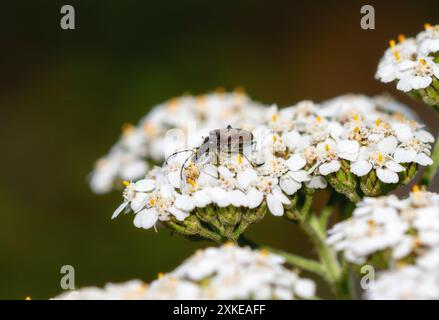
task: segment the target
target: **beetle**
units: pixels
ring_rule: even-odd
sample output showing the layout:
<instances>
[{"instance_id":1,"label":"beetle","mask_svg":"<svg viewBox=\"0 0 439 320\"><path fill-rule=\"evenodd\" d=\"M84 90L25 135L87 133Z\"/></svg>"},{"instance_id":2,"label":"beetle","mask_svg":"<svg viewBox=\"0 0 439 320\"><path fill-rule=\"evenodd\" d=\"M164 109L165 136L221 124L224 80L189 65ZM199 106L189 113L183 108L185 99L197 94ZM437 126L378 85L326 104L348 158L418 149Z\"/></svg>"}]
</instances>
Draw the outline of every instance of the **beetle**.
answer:
<instances>
[{"instance_id":1,"label":"beetle","mask_svg":"<svg viewBox=\"0 0 439 320\"><path fill-rule=\"evenodd\" d=\"M244 129L234 128L229 125L224 129L217 129L210 131L208 136L205 137L201 145L193 149L180 150L168 156L165 163L167 164L170 158L182 152L193 152L184 162L180 171L180 177L183 181L183 170L189 160L195 163L199 161L204 155L209 156L211 152L216 156L217 164L219 164L219 154L239 154L245 157L244 150L246 147L250 147L256 144L254 137L252 132Z\"/></svg>"}]
</instances>

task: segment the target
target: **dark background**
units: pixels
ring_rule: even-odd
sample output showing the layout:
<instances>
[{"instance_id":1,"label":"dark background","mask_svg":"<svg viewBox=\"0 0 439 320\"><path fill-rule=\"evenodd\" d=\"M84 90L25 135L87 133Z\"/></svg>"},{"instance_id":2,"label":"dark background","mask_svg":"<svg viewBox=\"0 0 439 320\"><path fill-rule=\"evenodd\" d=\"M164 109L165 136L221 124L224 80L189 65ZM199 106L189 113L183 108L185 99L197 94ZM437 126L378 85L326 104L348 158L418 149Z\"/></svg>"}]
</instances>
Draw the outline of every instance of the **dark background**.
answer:
<instances>
[{"instance_id":1,"label":"dark background","mask_svg":"<svg viewBox=\"0 0 439 320\"><path fill-rule=\"evenodd\" d=\"M161 229L158 233L136 229L128 216L110 222L110 215L122 199L119 193L102 196L92 195L85 180L95 160L106 152L117 138L123 123L137 121L151 106L184 92L201 93L222 86L230 90L240 84L254 99L283 106L305 99L322 100L347 92L374 94L388 91L417 110L433 132L437 132L437 121L433 112L396 91L393 86L380 84L373 77L379 60L389 41L400 33L412 36L421 30L425 22L439 23L439 1L293 1L288 2L230 1L48 1L1 2L0 13L0 143L1 147L0 166L0 298L23 299L26 295L39 300L59 294L60 266L67 264L75 266L77 287L138 278L151 281L159 271L170 271L197 248L209 244L205 242L190 242ZM269 216L248 232L252 239L299 253L309 254L310 248L296 227L282 219ZM65 4L72 4L76 11L76 30L60 30L60 7ZM366 4L374 5L376 12L376 30L360 29L360 7Z\"/></svg>"}]
</instances>

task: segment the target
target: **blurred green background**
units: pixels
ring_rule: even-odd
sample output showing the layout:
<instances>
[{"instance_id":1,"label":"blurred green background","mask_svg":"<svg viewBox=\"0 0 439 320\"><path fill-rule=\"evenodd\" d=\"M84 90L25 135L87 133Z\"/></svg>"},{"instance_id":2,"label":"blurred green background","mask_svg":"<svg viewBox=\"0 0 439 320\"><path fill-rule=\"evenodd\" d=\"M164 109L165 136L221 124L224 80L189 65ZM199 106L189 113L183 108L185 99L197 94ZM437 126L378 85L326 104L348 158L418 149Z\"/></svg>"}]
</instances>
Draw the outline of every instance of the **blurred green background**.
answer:
<instances>
[{"instance_id":1,"label":"blurred green background","mask_svg":"<svg viewBox=\"0 0 439 320\"><path fill-rule=\"evenodd\" d=\"M428 108L412 101L389 86L382 85L373 79L377 64L390 39L401 33L411 36L422 30L424 22L439 23L439 1L291 1L287 2L227 1L48 1L15 1L11 4L2 4L0 14L1 55L0 64L0 135L1 149L0 210L2 227L0 233L0 299L21 299L29 295L34 299L45 299L60 293L60 267L67 264L75 266L77 287L138 278L150 281L160 272L170 271L197 248L209 245L205 242L190 242L160 229L158 233L136 229L128 216L111 222L110 215L122 199L119 193L102 196L93 195L87 185L87 176L97 158L106 153L118 136L123 122L135 122L157 103L185 92L200 93L222 86L230 90L240 84L254 99L283 106L305 99L321 100L349 92L372 94L388 91L417 110L433 132L437 132L437 120ZM250 239L311 256L311 250L297 228L283 219L269 217L248 231ZM76 30L62 31L59 25L60 9L63 4L72 4L76 11ZM376 11L376 30L360 29L360 7L365 4L373 4Z\"/></svg>"}]
</instances>

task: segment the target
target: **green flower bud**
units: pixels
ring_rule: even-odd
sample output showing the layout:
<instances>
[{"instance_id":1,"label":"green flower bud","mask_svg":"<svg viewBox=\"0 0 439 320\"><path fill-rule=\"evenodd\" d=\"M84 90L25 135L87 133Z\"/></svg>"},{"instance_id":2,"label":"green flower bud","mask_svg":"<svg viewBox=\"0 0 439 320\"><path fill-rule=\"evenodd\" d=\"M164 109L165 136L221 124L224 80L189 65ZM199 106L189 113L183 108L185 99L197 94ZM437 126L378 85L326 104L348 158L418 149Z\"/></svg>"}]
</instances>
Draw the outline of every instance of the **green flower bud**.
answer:
<instances>
[{"instance_id":1,"label":"green flower bud","mask_svg":"<svg viewBox=\"0 0 439 320\"><path fill-rule=\"evenodd\" d=\"M204 238L219 243L230 241L236 242L242 233L251 225L261 220L264 216L267 209L264 201L259 207L254 209L242 208L237 208L233 206L221 207L210 205L203 208L198 208L194 209L194 213L189 216L183 221L179 221L173 217L163 223L178 233L191 238Z\"/></svg>"},{"instance_id":2,"label":"green flower bud","mask_svg":"<svg viewBox=\"0 0 439 320\"><path fill-rule=\"evenodd\" d=\"M330 174L326 176L327 180L336 191L346 196L349 200L353 202L357 202L361 200L361 195L358 191L357 184L358 186L357 180L359 179L355 175L350 172L350 166L348 161L343 160L341 163L341 168L337 172Z\"/></svg>"}]
</instances>

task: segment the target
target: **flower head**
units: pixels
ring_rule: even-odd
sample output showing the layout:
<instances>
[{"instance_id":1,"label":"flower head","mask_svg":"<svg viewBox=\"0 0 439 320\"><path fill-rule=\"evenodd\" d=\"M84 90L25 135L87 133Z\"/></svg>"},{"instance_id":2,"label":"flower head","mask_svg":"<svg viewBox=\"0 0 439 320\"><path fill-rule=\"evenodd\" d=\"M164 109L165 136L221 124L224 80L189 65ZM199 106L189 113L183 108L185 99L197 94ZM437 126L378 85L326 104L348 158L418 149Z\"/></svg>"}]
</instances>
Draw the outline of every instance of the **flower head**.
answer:
<instances>
[{"instance_id":1,"label":"flower head","mask_svg":"<svg viewBox=\"0 0 439 320\"><path fill-rule=\"evenodd\" d=\"M429 248L439 245L439 195L415 188L408 198L400 200L394 195L377 198L367 198L357 206L351 218L335 225L329 232L328 242L338 251L343 251L346 259L353 263L360 264L370 261L378 261L379 256L385 254L385 260L389 259L391 264L411 258L416 258L424 255Z\"/></svg>"},{"instance_id":2,"label":"flower head","mask_svg":"<svg viewBox=\"0 0 439 320\"><path fill-rule=\"evenodd\" d=\"M158 279L152 282L149 286L137 280L118 285L108 284L103 289L93 288L85 288L60 295L54 299L192 299L304 299L313 298L315 294L315 283L311 280L302 278L296 273L286 268L284 259L280 256L264 251L238 247L230 244L226 244L219 248L209 248L198 251L173 271L169 273L160 275Z\"/></svg>"},{"instance_id":3,"label":"flower head","mask_svg":"<svg viewBox=\"0 0 439 320\"><path fill-rule=\"evenodd\" d=\"M439 25L433 26L426 24L425 31L420 32L415 38L404 39L406 38L401 36L399 44L392 40L390 42L390 46L384 54L379 64L376 74L376 78L382 82L395 82L398 90L410 93L413 97L421 99L426 103L430 105L439 105Z\"/></svg>"}]
</instances>

